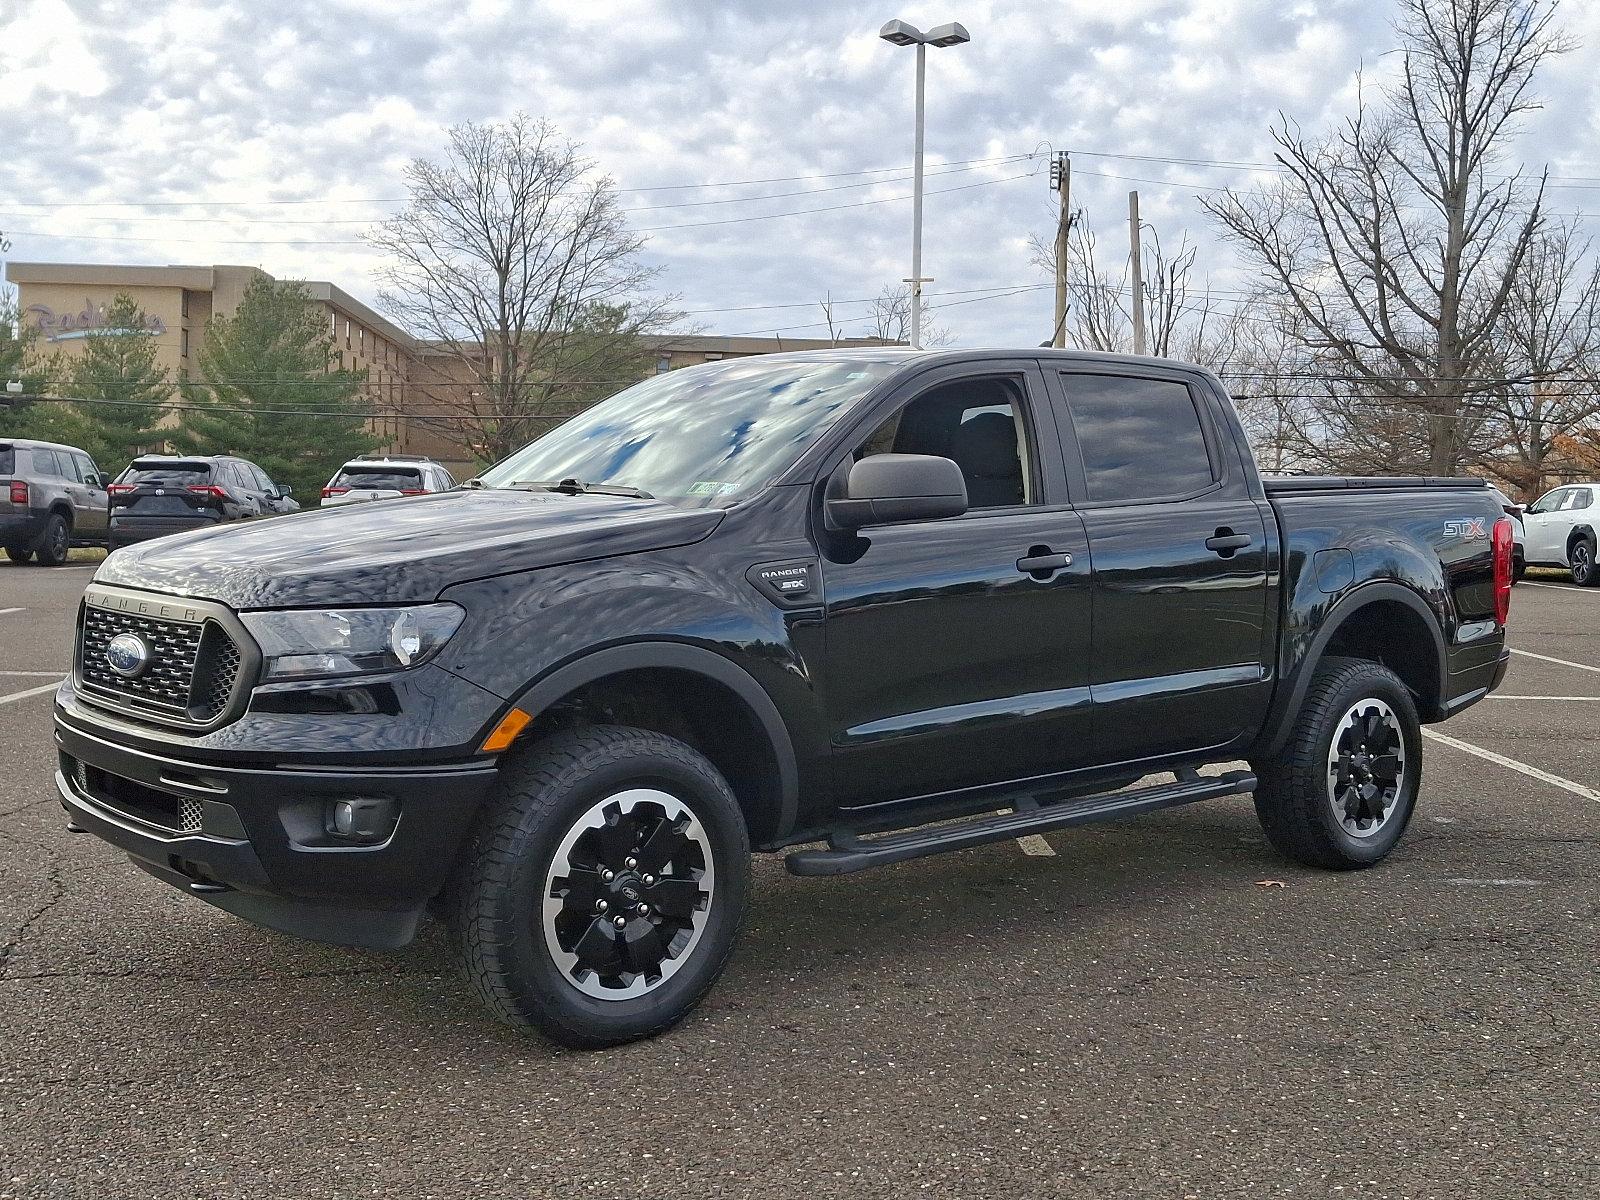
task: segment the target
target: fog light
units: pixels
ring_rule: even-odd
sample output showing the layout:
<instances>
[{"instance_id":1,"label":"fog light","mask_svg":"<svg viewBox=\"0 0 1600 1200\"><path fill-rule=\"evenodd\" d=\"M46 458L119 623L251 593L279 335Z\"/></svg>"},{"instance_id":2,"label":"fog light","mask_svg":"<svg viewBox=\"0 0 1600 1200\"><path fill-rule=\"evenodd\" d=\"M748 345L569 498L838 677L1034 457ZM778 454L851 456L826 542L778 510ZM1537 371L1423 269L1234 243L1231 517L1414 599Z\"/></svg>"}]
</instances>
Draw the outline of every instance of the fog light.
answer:
<instances>
[{"instance_id":1,"label":"fog light","mask_svg":"<svg viewBox=\"0 0 1600 1200\"><path fill-rule=\"evenodd\" d=\"M391 798L359 797L331 802L328 809L327 828L330 833L340 837L363 842L380 842L387 839L393 831L399 817L399 803Z\"/></svg>"}]
</instances>

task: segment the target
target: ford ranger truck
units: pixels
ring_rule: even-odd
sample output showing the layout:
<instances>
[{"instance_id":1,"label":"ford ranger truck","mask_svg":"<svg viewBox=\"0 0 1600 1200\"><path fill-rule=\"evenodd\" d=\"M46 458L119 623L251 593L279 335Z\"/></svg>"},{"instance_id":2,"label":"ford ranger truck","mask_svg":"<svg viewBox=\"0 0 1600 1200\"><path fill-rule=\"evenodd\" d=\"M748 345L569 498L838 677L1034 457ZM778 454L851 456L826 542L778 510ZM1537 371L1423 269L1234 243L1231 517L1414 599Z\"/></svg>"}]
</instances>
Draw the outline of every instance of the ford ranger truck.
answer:
<instances>
[{"instance_id":1,"label":"ford ranger truck","mask_svg":"<svg viewBox=\"0 0 1600 1200\"><path fill-rule=\"evenodd\" d=\"M1423 765L1420 729L1479 701L1503 679L1511 572L1511 523L1479 479L1261 478L1227 393L1205 370L1168 361L1048 350L915 352L873 347L730 360L656 375L584 411L452 492L178 535L111 554L85 590L73 667L56 696L57 784L71 827L118 845L147 873L239 917L304 938L369 947L403 946L428 911L443 916L471 985L495 1016L571 1046L598 1047L662 1032L692 1010L727 964L750 894L750 851L784 852L795 875L827 876L1212 798L1250 794L1270 842L1292 861L1337 871L1371 867L1391 852L1414 814Z\"/></svg>"}]
</instances>

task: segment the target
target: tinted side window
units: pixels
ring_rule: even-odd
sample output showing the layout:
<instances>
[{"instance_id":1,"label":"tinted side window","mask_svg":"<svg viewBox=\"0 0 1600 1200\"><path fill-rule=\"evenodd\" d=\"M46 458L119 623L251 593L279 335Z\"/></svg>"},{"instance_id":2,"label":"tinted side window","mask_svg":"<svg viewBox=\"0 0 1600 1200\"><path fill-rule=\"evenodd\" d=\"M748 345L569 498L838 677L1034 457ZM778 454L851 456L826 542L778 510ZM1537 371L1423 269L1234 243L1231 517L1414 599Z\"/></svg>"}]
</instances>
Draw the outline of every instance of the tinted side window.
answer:
<instances>
[{"instance_id":1,"label":"tinted side window","mask_svg":"<svg viewBox=\"0 0 1600 1200\"><path fill-rule=\"evenodd\" d=\"M1571 492L1568 501L1563 507L1568 510L1580 510L1589 508L1592 503L1592 490L1587 488L1574 488Z\"/></svg>"},{"instance_id":2,"label":"tinted side window","mask_svg":"<svg viewBox=\"0 0 1600 1200\"><path fill-rule=\"evenodd\" d=\"M86 454L74 454L73 458L80 480L87 481L90 475L97 475L98 471L91 459Z\"/></svg>"},{"instance_id":3,"label":"tinted side window","mask_svg":"<svg viewBox=\"0 0 1600 1200\"><path fill-rule=\"evenodd\" d=\"M1215 480L1198 411L1187 385L1174 381L1082 374L1062 374L1073 428L1082 454L1090 502L1111 503L1187 495L1207 488Z\"/></svg>"},{"instance_id":4,"label":"tinted side window","mask_svg":"<svg viewBox=\"0 0 1600 1200\"><path fill-rule=\"evenodd\" d=\"M980 378L941 384L916 397L884 422L854 451L856 460L880 453L926 454L951 458L962 469L971 509L1006 507L1038 502L1030 471L1029 426L1017 387L1010 379Z\"/></svg>"},{"instance_id":5,"label":"tinted side window","mask_svg":"<svg viewBox=\"0 0 1600 1200\"><path fill-rule=\"evenodd\" d=\"M33 474L41 476L64 476L65 472L61 469L54 451L46 449L35 448L30 451L33 467Z\"/></svg>"},{"instance_id":6,"label":"tinted side window","mask_svg":"<svg viewBox=\"0 0 1600 1200\"><path fill-rule=\"evenodd\" d=\"M0 474L9 475L15 472L15 452L13 446L0 446Z\"/></svg>"}]
</instances>

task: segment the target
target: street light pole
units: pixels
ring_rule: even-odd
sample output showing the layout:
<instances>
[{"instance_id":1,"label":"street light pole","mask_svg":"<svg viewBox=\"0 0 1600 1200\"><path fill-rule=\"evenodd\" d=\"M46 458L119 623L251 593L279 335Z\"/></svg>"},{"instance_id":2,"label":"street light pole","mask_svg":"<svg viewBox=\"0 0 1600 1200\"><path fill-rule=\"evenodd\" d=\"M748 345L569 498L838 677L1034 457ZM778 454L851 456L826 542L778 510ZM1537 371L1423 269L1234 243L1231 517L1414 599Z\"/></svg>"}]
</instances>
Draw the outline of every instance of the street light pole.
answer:
<instances>
[{"instance_id":1,"label":"street light pole","mask_svg":"<svg viewBox=\"0 0 1600 1200\"><path fill-rule=\"evenodd\" d=\"M923 203L926 53L928 45L940 48L962 44L970 40L970 36L963 26L953 22L938 26L924 33L908 23L897 19L887 22L880 30L880 38L897 45L916 47L915 129L914 155L912 259L910 283L910 342L913 349L921 348L922 284L927 281L922 277L921 256Z\"/></svg>"},{"instance_id":2,"label":"street light pole","mask_svg":"<svg viewBox=\"0 0 1600 1200\"><path fill-rule=\"evenodd\" d=\"M913 349L920 349L922 284L921 254L923 203L926 44L919 41L916 47L915 136L913 198L913 228L910 309L910 341Z\"/></svg>"}]
</instances>

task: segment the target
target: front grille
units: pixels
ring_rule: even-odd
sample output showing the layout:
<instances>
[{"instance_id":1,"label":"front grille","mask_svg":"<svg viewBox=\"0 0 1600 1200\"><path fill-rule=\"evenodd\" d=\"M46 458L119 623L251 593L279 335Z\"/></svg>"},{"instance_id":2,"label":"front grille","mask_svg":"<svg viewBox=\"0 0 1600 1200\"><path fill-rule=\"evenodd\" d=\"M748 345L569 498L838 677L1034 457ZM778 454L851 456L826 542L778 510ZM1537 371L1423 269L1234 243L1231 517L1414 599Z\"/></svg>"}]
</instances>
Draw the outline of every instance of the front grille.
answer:
<instances>
[{"instance_id":1,"label":"front grille","mask_svg":"<svg viewBox=\"0 0 1600 1200\"><path fill-rule=\"evenodd\" d=\"M244 657L232 636L217 621L178 621L90 605L85 607L80 638L79 680L88 698L130 713L166 719L179 724L206 725L221 716L229 705ZM112 669L106 652L114 638L126 633L136 634L150 649L150 660L143 670L129 678Z\"/></svg>"}]
</instances>

